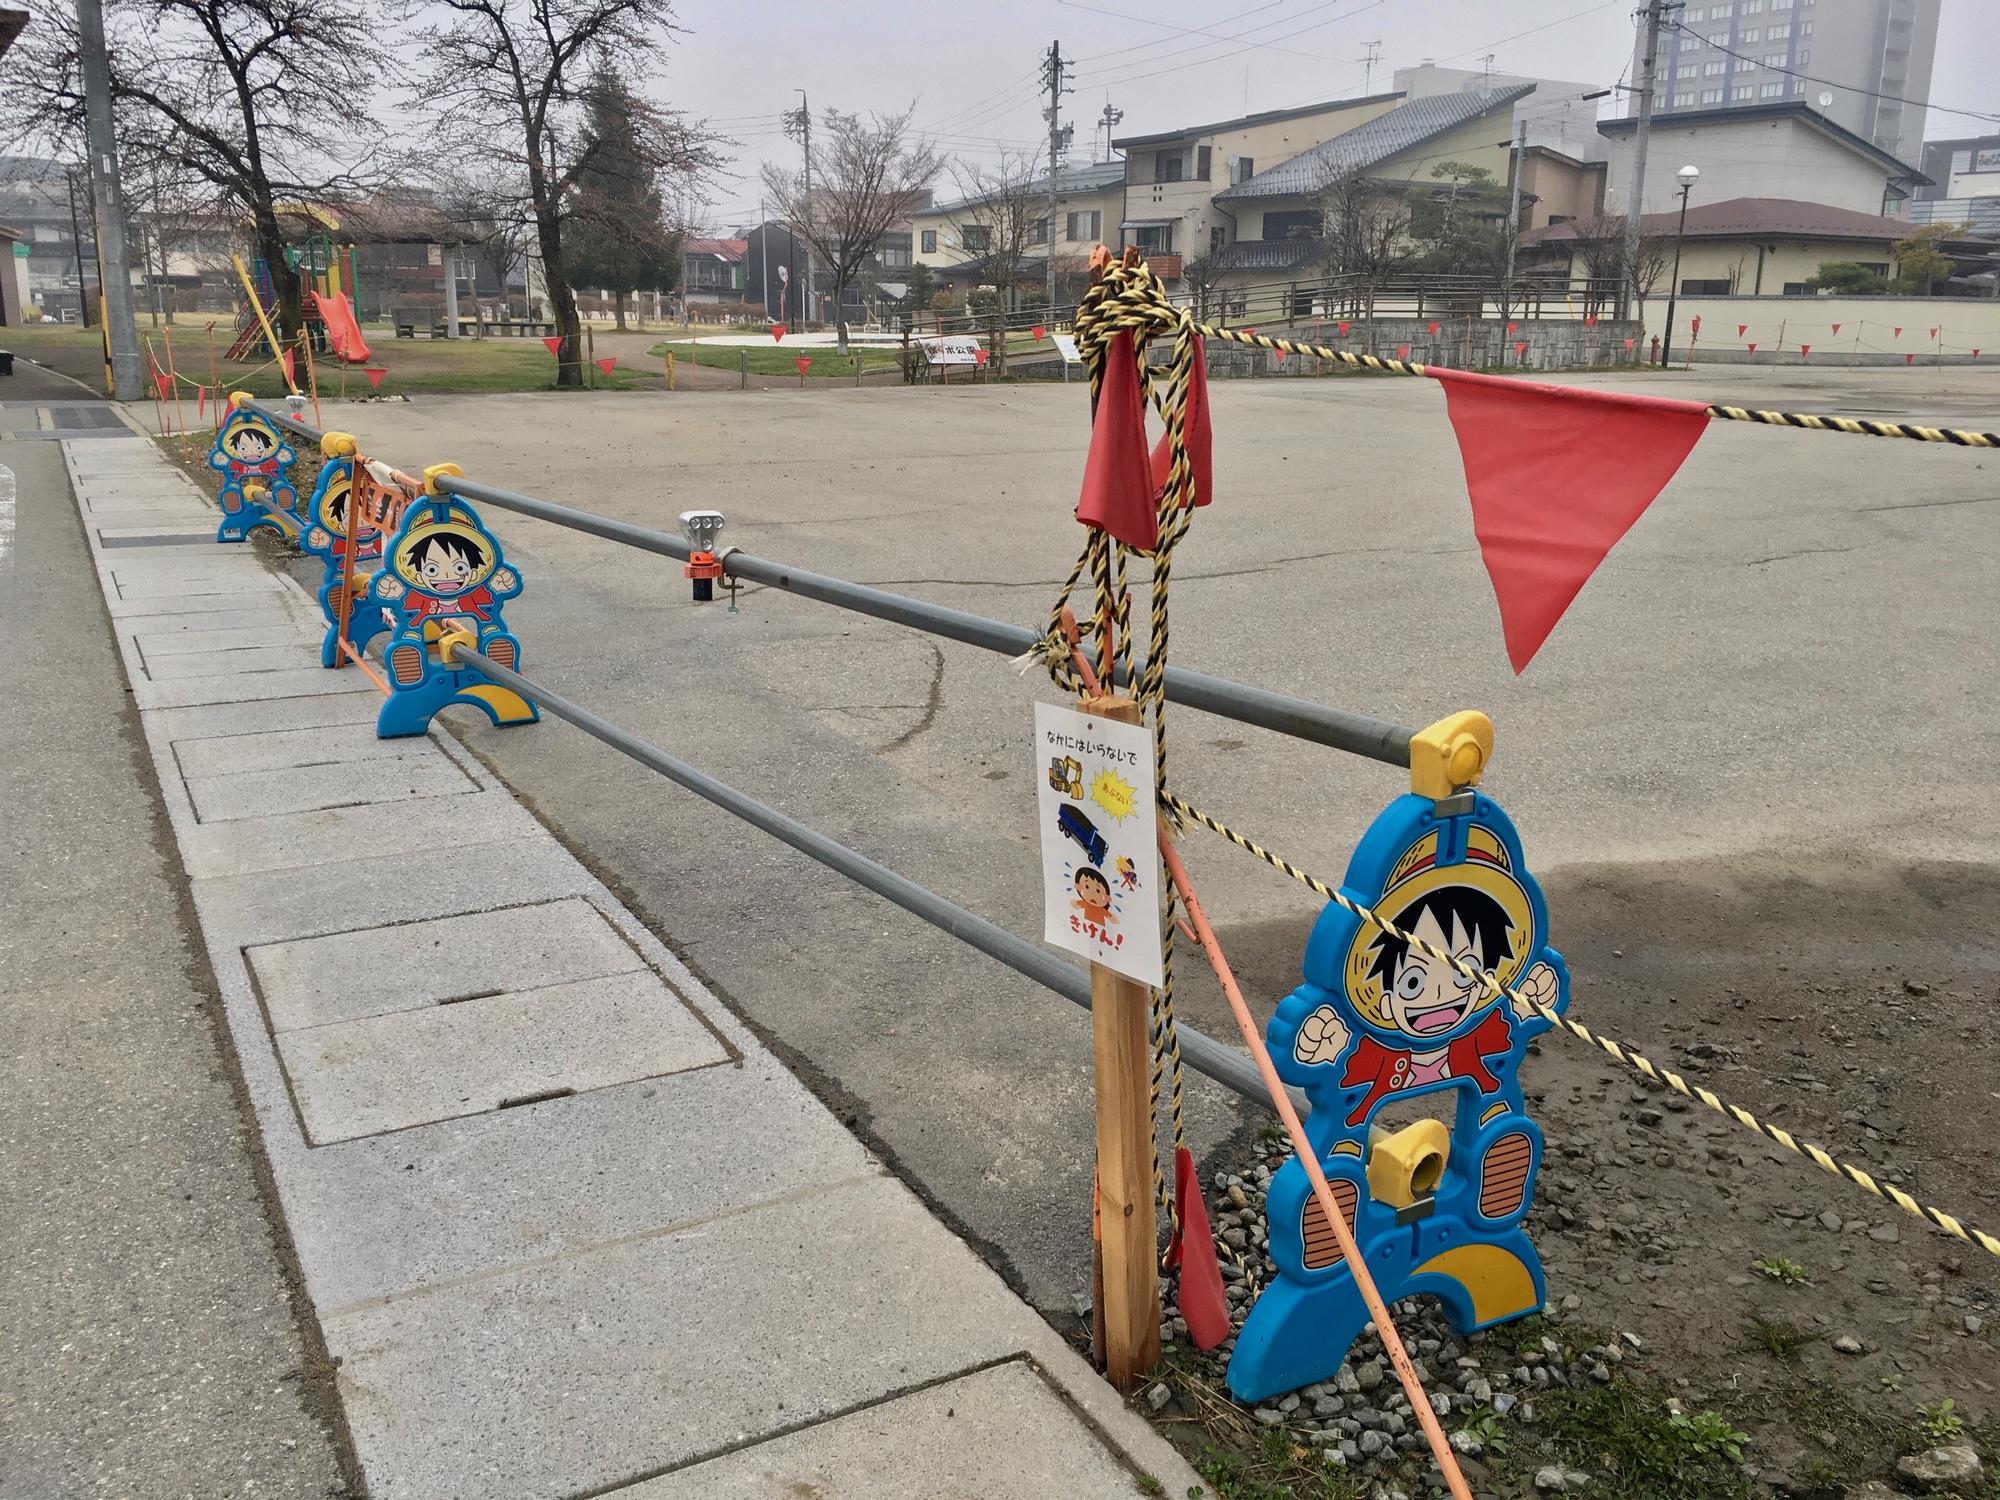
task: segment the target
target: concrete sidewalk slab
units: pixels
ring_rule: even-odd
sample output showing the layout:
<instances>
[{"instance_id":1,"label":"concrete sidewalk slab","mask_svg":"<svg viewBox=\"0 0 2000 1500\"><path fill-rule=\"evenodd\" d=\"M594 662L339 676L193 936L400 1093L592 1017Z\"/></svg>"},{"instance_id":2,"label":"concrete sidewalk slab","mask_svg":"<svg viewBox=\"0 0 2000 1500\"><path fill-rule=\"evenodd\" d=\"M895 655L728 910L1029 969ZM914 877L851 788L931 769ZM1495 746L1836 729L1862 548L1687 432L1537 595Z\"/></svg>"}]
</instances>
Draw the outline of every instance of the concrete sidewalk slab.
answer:
<instances>
[{"instance_id":1,"label":"concrete sidewalk slab","mask_svg":"<svg viewBox=\"0 0 2000 1500\"><path fill-rule=\"evenodd\" d=\"M270 634L257 643L212 649L203 655L184 653L147 659L147 678L158 683L202 676L287 671L307 668L324 673L317 660L317 641L309 644L302 631L287 630L290 640L275 644Z\"/></svg>"},{"instance_id":2,"label":"concrete sidewalk slab","mask_svg":"<svg viewBox=\"0 0 2000 1500\"><path fill-rule=\"evenodd\" d=\"M276 644L290 645L304 643L316 648L322 633L307 622L287 619L283 625L274 628L267 621L255 620L244 626L167 629L134 629L130 632L147 662L149 676L159 659L168 656L235 649L268 648Z\"/></svg>"},{"instance_id":3,"label":"concrete sidewalk slab","mask_svg":"<svg viewBox=\"0 0 2000 1500\"><path fill-rule=\"evenodd\" d=\"M146 641L165 631L256 631L282 620L309 638L317 609L247 547L191 568L175 548L131 564L94 537L99 569L246 1086L312 1303L334 1358L360 1465L375 1497L568 1497L646 1480L823 1422L851 1420L828 1444L861 1442L870 1429L849 1419L1004 1363L1033 1362L1085 1417L1044 1438L1059 1473L1112 1474L1121 1488L1146 1472L1182 1492L1195 1476L976 1256L882 1168L677 957L444 733L370 747L377 699L348 673L282 665L291 648L223 642L160 654L170 680L147 681ZM968 1409L990 1402L993 1432L1037 1409L1021 1389L976 1381L963 1387ZM328 794L361 798L353 807L291 809ZM80 496L93 489L71 458Z\"/></svg>"}]
</instances>

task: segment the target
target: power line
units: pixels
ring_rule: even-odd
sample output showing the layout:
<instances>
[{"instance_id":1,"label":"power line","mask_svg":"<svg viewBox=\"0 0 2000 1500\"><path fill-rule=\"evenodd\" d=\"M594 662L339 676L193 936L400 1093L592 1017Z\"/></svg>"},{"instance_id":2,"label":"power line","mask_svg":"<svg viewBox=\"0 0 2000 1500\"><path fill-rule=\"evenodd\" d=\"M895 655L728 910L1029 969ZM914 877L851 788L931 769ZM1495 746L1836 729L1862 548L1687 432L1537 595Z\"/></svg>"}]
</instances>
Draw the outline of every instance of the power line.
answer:
<instances>
[{"instance_id":1,"label":"power line","mask_svg":"<svg viewBox=\"0 0 2000 1500\"><path fill-rule=\"evenodd\" d=\"M1230 34L1200 28L1182 27L1170 23L1153 21L1142 16L1085 3L1081 0L1057 0L1064 6L1108 16L1131 22L1160 26L1181 36L1203 36L1226 42L1240 40L1253 32L1297 18L1297 16L1282 18L1248 28L1242 33ZM1270 43L1252 43L1253 46L1263 46L1273 50L1318 61L1339 62L1343 60L1297 49L1278 47ZM1135 59L1131 63L1113 66L1138 66L1157 59ZM1328 0L1329 4L1339 3L1339 0ZM1259 10L1271 8L1263 5ZM1298 14L1311 14L1309 10ZM1160 45L1157 42L1143 45ZM1099 56L1114 55L1107 53Z\"/></svg>"},{"instance_id":2,"label":"power line","mask_svg":"<svg viewBox=\"0 0 2000 1500\"><path fill-rule=\"evenodd\" d=\"M1099 62L1106 58L1165 45L1174 38L1166 37L1088 55L1078 60L1082 62ZM1287 3L1290 0L1269 0L1265 3L1217 20L1216 25L1226 25ZM1145 17L1135 15L1122 18L1144 24L1163 27L1180 35L1192 34L1188 29L1175 26L1171 23L1157 22ZM1249 28L1249 32L1263 28L1262 26ZM1102 10L1102 14L1122 14ZM1067 5L1072 0L1060 0ZM1086 9L1095 7L1077 6Z\"/></svg>"},{"instance_id":3,"label":"power line","mask_svg":"<svg viewBox=\"0 0 2000 1500\"><path fill-rule=\"evenodd\" d=\"M1252 42L1232 51L1148 71L1111 78L1097 77L1081 80L1093 87L1127 84L1193 67L1216 65L1247 52L1260 49L1283 50L1273 48L1273 44L1356 16L1383 5L1386 0L1368 0L1353 9L1283 34L1263 42ZM1213 44L1205 43L1188 51L1204 50Z\"/></svg>"}]
</instances>

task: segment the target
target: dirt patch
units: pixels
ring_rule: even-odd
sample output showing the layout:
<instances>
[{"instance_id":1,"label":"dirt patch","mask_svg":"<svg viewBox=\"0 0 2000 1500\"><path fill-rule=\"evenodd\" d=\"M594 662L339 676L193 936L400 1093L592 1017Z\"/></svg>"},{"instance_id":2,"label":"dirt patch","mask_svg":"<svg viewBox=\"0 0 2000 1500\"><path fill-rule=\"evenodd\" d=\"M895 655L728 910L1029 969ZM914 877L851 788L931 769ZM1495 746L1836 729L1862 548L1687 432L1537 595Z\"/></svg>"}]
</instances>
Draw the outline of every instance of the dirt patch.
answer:
<instances>
[{"instance_id":1,"label":"dirt patch","mask_svg":"<svg viewBox=\"0 0 2000 1500\"><path fill-rule=\"evenodd\" d=\"M1986 1436L2000 1417L2000 1262L1559 1034L1535 1047L1522 1077L1549 1147L1529 1227L1545 1259L1551 1304L1595 1325L1633 1332L1644 1346L1626 1368L1697 1405L1720 1405L1753 1436L1753 1462L1776 1487L1822 1493L1832 1483L1882 1471L1946 1398L1970 1431ZM1573 969L1572 1016L1760 1116L1973 1225L2000 1226L2000 1174L1990 1142L2000 1113L2000 870L1961 864L1890 865L1861 856L1806 866L1773 858L1571 869L1544 879L1555 942ZM1247 991L1267 1007L1294 985L1310 921L1302 917L1222 933ZM1228 1025L1221 998L1202 974L1187 983L1182 1016L1207 1030ZM1204 1178L1242 1162L1204 1162Z\"/></svg>"}]
</instances>

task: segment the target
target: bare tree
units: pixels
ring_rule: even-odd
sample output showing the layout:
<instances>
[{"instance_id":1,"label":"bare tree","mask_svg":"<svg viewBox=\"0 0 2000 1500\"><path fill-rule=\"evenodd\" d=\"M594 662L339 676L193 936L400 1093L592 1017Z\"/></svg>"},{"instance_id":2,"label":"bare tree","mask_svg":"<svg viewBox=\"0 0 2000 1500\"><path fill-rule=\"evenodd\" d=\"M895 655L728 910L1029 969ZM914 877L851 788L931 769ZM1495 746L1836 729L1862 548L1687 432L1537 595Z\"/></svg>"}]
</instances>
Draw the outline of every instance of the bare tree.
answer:
<instances>
[{"instance_id":1,"label":"bare tree","mask_svg":"<svg viewBox=\"0 0 2000 1500\"><path fill-rule=\"evenodd\" d=\"M911 110L864 117L826 109L808 158L797 171L769 161L762 167L762 180L780 218L790 224L833 278L838 343L843 355L849 348L844 296L891 225L907 217L941 169L942 157L910 133Z\"/></svg>"},{"instance_id":2,"label":"bare tree","mask_svg":"<svg viewBox=\"0 0 2000 1500\"><path fill-rule=\"evenodd\" d=\"M417 39L430 71L422 95L424 107L441 122L442 143L462 160L499 169L495 179L521 183L523 215L532 225L559 336L558 385L582 385L581 326L563 237L575 210L573 191L597 149L583 119L592 83L587 61L594 56L613 55L637 85L657 63L666 44L679 33L671 0L436 0L420 13L442 17L419 25ZM718 161L711 136L679 114L639 101L632 121L636 154L649 172L695 180Z\"/></svg>"},{"instance_id":3,"label":"bare tree","mask_svg":"<svg viewBox=\"0 0 2000 1500\"><path fill-rule=\"evenodd\" d=\"M1324 170L1310 197L1317 218L1319 262L1329 274L1349 280L1354 309L1366 319L1372 346L1375 299L1383 280L1407 264L1415 251L1410 238L1411 214L1406 198L1392 187L1373 180L1359 169Z\"/></svg>"},{"instance_id":4,"label":"bare tree","mask_svg":"<svg viewBox=\"0 0 2000 1500\"><path fill-rule=\"evenodd\" d=\"M519 184L491 177L454 172L439 182L434 192L438 212L462 246L470 251L478 266L490 273L497 289L503 318L511 316L509 289L512 279L524 269L533 223L521 210L526 196Z\"/></svg>"},{"instance_id":5,"label":"bare tree","mask_svg":"<svg viewBox=\"0 0 2000 1500\"><path fill-rule=\"evenodd\" d=\"M1635 298L1639 318L1643 323L1645 298L1657 289L1672 265L1673 235L1641 233L1636 260L1628 267L1623 216L1598 216L1573 221L1572 268L1581 270L1586 278L1584 302L1586 315L1596 314L1617 300L1618 287L1627 286Z\"/></svg>"},{"instance_id":6,"label":"bare tree","mask_svg":"<svg viewBox=\"0 0 2000 1500\"><path fill-rule=\"evenodd\" d=\"M1181 278L1183 294L1188 298L1194 318L1199 322L1207 322L1219 283L1220 273L1212 256L1202 255L1183 261Z\"/></svg>"},{"instance_id":7,"label":"bare tree","mask_svg":"<svg viewBox=\"0 0 2000 1500\"><path fill-rule=\"evenodd\" d=\"M981 261L985 284L993 289L989 313L995 373L1005 375L1007 364L1005 318L1024 279L1028 250L1037 243L1045 244L1054 227L1049 221L1046 182L1037 176L1038 158L1031 152L1004 150L992 166L968 161L955 162L952 170L962 201L946 215L961 250L971 259Z\"/></svg>"},{"instance_id":8,"label":"bare tree","mask_svg":"<svg viewBox=\"0 0 2000 1500\"><path fill-rule=\"evenodd\" d=\"M357 0L109 0L105 20L122 168L140 179L154 171L197 177L246 216L256 250L268 263L286 336L305 326L300 279L287 263L278 204L286 200L333 201L355 192L380 140L380 131L358 105L395 77L395 59L372 40L380 23L374 7ZM81 140L85 107L74 9L45 6L10 56L13 85L0 105L0 128L15 136L67 144Z\"/></svg>"}]
</instances>

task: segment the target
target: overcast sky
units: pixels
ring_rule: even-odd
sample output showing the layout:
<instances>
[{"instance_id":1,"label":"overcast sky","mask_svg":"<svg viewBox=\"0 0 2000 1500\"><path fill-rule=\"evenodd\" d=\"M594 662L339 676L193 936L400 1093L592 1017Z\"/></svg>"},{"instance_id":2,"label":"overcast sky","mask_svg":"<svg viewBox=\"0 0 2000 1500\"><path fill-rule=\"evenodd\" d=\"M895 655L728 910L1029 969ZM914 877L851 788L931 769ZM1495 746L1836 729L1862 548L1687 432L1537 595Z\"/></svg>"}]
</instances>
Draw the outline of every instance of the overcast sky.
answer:
<instances>
[{"instance_id":1,"label":"overcast sky","mask_svg":"<svg viewBox=\"0 0 2000 1500\"><path fill-rule=\"evenodd\" d=\"M1491 52L1496 70L1609 84L1623 79L1633 46L1633 0L1136 0L1012 0L974 4L943 0L679 0L685 30L654 93L739 141L730 179L717 184L705 217L714 228L750 222L757 215L757 164L766 157L797 154L777 122L805 88L814 106L866 111L916 102L916 119L943 147L990 157L1004 145L1026 150L1045 137L1036 72L1051 40L1076 64L1065 118L1076 122L1073 162L1102 158L1091 133L1107 103L1125 112L1117 134L1139 134L1363 92L1368 43L1380 43L1371 86L1385 90L1394 68L1424 61L1477 69ZM1992 0L1944 0L1926 137L2000 133L2000 6Z\"/></svg>"}]
</instances>

